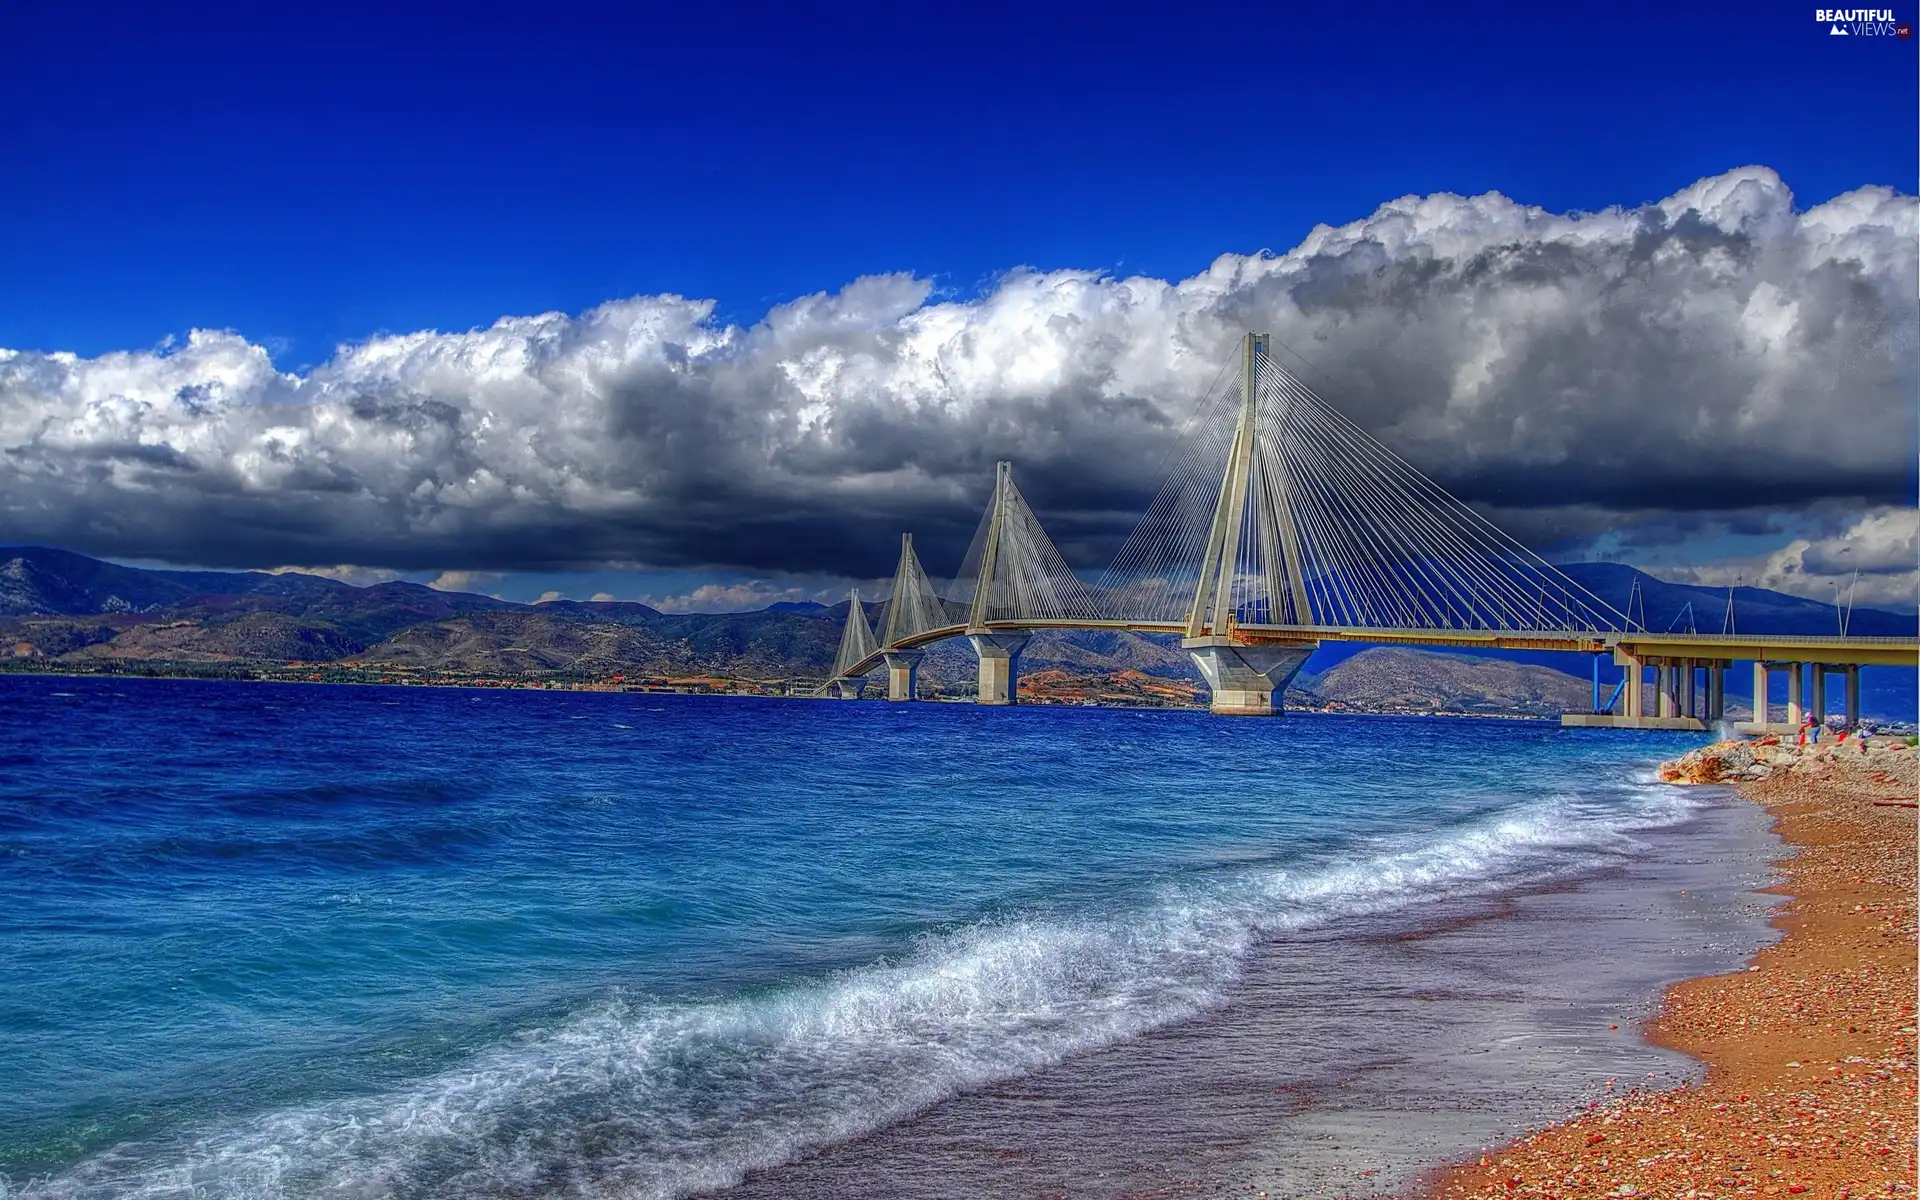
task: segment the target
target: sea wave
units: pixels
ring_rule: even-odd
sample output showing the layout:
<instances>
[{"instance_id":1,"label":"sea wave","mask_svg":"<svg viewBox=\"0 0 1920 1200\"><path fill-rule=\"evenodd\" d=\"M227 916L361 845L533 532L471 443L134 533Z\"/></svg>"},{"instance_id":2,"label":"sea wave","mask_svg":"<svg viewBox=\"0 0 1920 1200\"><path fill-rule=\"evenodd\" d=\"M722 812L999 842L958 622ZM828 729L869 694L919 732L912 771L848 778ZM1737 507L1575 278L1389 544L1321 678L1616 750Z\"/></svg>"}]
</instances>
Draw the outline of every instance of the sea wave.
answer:
<instances>
[{"instance_id":1,"label":"sea wave","mask_svg":"<svg viewBox=\"0 0 1920 1200\"><path fill-rule=\"evenodd\" d=\"M1635 852L1637 831L1683 821L1700 801L1684 790L1633 780L1598 795L1550 797L1425 834L1383 838L1312 859L1235 865L1166 879L1097 911L1019 915L925 935L903 956L801 984L704 1002L665 1003L619 994L476 1054L460 1065L398 1090L277 1111L169 1140L122 1144L57 1177L29 1181L13 1194L33 1198L152 1197L598 1196L674 1197L724 1186L817 1145L860 1135L971 1088L1031 1071L1220 1005L1256 941L1318 926L1580 874Z\"/></svg>"}]
</instances>

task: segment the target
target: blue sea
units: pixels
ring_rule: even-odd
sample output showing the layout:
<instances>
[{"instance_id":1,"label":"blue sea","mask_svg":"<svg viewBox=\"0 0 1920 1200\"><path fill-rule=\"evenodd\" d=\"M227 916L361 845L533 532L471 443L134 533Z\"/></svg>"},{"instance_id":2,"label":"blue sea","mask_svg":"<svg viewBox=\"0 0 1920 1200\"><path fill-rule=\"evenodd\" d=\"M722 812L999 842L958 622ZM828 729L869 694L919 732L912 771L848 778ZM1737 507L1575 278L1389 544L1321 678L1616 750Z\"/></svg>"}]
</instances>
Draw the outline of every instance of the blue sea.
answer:
<instances>
[{"instance_id":1,"label":"blue sea","mask_svg":"<svg viewBox=\"0 0 1920 1200\"><path fill-rule=\"evenodd\" d=\"M1194 1179L1278 1179L1300 1162L1338 1173L1374 1154L1458 1152L1630 1068L1682 1077L1689 1067L1605 1028L1644 1010L1664 978L1738 961L1763 931L1764 823L1720 792L1653 783L1651 767L1700 739L1486 720L1218 719L1201 713L0 676L0 1195L39 1197L673 1197L734 1188L756 1195L1120 1194L1175 1162ZM1410 1094L1422 1088L1480 1096L1478 1124ZM1476 1085L1466 1064L1475 1047L1512 1066ZM1324 1152L1331 1120L1355 1148L1349 1162Z\"/></svg>"}]
</instances>

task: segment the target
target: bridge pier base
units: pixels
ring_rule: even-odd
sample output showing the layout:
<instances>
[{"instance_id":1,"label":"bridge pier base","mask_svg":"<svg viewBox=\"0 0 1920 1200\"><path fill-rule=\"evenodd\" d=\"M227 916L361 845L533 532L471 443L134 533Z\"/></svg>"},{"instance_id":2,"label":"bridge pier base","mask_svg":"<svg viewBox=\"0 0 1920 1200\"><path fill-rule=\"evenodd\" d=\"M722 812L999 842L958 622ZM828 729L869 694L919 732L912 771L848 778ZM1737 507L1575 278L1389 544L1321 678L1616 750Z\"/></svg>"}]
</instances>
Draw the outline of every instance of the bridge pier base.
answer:
<instances>
[{"instance_id":1,"label":"bridge pier base","mask_svg":"<svg viewBox=\"0 0 1920 1200\"><path fill-rule=\"evenodd\" d=\"M1597 727L1651 730L1704 731L1710 728L1718 668L1699 660L1636 655L1616 646L1613 661L1623 669L1624 682L1619 712L1563 713L1560 724L1564 727ZM1706 666L1709 672L1704 696L1697 690L1693 672L1698 666ZM1648 697L1646 673L1651 669L1652 697Z\"/></svg>"},{"instance_id":2,"label":"bridge pier base","mask_svg":"<svg viewBox=\"0 0 1920 1200\"><path fill-rule=\"evenodd\" d=\"M884 657L887 669L889 701L905 702L917 700L917 673L925 652L917 649L884 651Z\"/></svg>"},{"instance_id":3,"label":"bridge pier base","mask_svg":"<svg viewBox=\"0 0 1920 1200\"><path fill-rule=\"evenodd\" d=\"M1019 658L1030 640L1030 634L969 634L968 639L978 656L978 686L977 703L984 705L1016 705Z\"/></svg>"},{"instance_id":4,"label":"bridge pier base","mask_svg":"<svg viewBox=\"0 0 1920 1200\"><path fill-rule=\"evenodd\" d=\"M1726 718L1725 685L1725 673L1730 664L1723 661L1716 660L1708 663L1706 681L1706 719L1711 725L1723 722Z\"/></svg>"},{"instance_id":5,"label":"bridge pier base","mask_svg":"<svg viewBox=\"0 0 1920 1200\"><path fill-rule=\"evenodd\" d=\"M1281 716L1285 688L1319 644L1237 645L1222 636L1188 639L1184 642L1211 691L1210 711L1219 715Z\"/></svg>"},{"instance_id":6,"label":"bridge pier base","mask_svg":"<svg viewBox=\"0 0 1920 1200\"><path fill-rule=\"evenodd\" d=\"M834 680L829 686L830 695L835 699L848 700L857 700L862 697L867 680L863 677Z\"/></svg>"}]
</instances>

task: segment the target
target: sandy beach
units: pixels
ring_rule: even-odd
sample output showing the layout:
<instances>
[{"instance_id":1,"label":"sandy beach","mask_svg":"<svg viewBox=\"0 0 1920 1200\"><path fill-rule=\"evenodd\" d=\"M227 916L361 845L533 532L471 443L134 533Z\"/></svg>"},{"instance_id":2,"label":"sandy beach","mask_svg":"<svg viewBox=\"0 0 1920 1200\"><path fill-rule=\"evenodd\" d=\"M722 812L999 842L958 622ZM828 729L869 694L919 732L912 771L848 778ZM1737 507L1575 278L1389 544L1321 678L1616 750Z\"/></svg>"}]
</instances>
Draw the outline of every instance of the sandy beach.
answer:
<instances>
[{"instance_id":1,"label":"sandy beach","mask_svg":"<svg viewBox=\"0 0 1920 1200\"><path fill-rule=\"evenodd\" d=\"M1813 751L1768 746L1755 764L1751 747L1731 754L1716 747L1675 764L1673 775L1701 782L1729 782L1772 815L1779 835L1795 852L1781 863L1783 904L1774 922L1786 935L1739 972L1690 980L1672 987L1643 1034L1708 1064L1701 1086L1645 1093L1623 1078L1619 1100L1437 1174L1427 1192L1438 1200L1498 1197L1651 1196L1674 1198L1791 1195L1858 1197L1914 1193L1916 1173L1915 1004L1916 754L1891 742L1867 756L1846 745Z\"/></svg>"}]
</instances>

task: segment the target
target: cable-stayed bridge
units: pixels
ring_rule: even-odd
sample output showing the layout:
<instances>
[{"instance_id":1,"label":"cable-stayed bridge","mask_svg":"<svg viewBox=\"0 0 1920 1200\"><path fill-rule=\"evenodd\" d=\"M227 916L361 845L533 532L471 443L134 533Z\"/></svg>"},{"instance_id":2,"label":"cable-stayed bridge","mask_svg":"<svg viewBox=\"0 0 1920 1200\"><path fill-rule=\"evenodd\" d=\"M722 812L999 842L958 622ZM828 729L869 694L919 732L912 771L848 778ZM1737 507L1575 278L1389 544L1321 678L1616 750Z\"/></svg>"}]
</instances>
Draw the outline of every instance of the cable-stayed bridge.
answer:
<instances>
[{"instance_id":1,"label":"cable-stayed bridge","mask_svg":"<svg viewBox=\"0 0 1920 1200\"><path fill-rule=\"evenodd\" d=\"M1492 524L1361 430L1270 355L1270 336L1249 333L1242 342L1237 387L1214 385L1155 499L1106 571L1090 584L1068 566L1015 484L1009 462L998 463L992 497L958 570L943 588L923 567L908 533L877 630L855 593L832 674L822 693L857 696L866 675L885 664L890 700L914 700L924 646L965 636L979 656L979 703L1014 704L1020 657L1034 631L1050 628L1120 629L1178 635L1210 688L1214 713L1277 716L1285 686L1319 644L1336 641L1611 653L1627 676L1610 701L1568 723L1699 729L1725 715L1725 670L1735 660L1754 660L1757 694L1764 698L1768 670L1791 669L1787 727L1797 727L1805 711L1824 717L1828 670L1845 674L1847 718L1857 716L1860 664L1915 665L1920 639L1673 634L1649 632ZM1813 666L1811 706L1800 684L1807 665ZM1654 711L1648 713L1647 670L1654 670Z\"/></svg>"}]
</instances>

